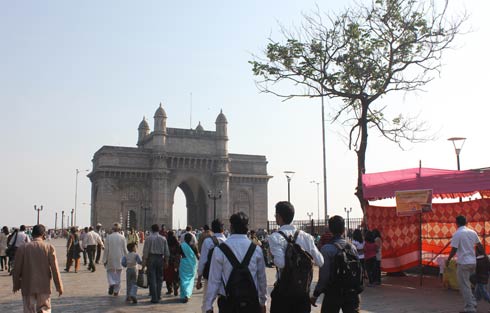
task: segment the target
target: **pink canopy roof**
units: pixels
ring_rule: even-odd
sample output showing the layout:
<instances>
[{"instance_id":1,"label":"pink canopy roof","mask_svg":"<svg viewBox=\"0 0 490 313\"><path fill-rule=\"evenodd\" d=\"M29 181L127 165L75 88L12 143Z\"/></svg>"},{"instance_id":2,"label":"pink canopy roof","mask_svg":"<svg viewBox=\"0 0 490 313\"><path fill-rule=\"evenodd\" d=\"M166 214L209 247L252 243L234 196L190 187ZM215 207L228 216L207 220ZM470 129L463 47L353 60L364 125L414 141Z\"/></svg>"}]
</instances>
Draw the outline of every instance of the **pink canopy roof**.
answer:
<instances>
[{"instance_id":1,"label":"pink canopy roof","mask_svg":"<svg viewBox=\"0 0 490 313\"><path fill-rule=\"evenodd\" d=\"M461 171L438 169L420 168L407 169L367 174L363 174L362 178L364 198L367 200L376 200L395 197L395 191L426 189L433 189L433 197L444 198L449 198L468 197L480 191L483 197L489 194L490 186L490 171L480 170L471 170Z\"/></svg>"}]
</instances>

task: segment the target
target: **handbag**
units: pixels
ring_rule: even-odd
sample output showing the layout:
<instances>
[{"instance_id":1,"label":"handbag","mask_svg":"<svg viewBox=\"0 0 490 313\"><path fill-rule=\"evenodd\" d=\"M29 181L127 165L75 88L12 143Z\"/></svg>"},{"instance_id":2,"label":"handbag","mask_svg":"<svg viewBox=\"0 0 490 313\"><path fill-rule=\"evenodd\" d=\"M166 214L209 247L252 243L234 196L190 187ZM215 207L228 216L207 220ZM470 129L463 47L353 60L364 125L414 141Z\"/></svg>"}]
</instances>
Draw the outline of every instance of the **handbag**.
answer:
<instances>
[{"instance_id":1,"label":"handbag","mask_svg":"<svg viewBox=\"0 0 490 313\"><path fill-rule=\"evenodd\" d=\"M15 255L17 248L15 245L11 245L13 246L9 246L6 250L6 254L9 258L13 258Z\"/></svg>"},{"instance_id":2,"label":"handbag","mask_svg":"<svg viewBox=\"0 0 490 313\"><path fill-rule=\"evenodd\" d=\"M15 236L14 234L13 238L9 238L8 242L8 246L6 250L6 254L9 258L13 258L17 249L16 245L17 237L18 232L15 232Z\"/></svg>"},{"instance_id":3,"label":"handbag","mask_svg":"<svg viewBox=\"0 0 490 313\"><path fill-rule=\"evenodd\" d=\"M147 272L144 270L142 269L138 271L137 282L137 286L141 288L148 288L148 279Z\"/></svg>"}]
</instances>

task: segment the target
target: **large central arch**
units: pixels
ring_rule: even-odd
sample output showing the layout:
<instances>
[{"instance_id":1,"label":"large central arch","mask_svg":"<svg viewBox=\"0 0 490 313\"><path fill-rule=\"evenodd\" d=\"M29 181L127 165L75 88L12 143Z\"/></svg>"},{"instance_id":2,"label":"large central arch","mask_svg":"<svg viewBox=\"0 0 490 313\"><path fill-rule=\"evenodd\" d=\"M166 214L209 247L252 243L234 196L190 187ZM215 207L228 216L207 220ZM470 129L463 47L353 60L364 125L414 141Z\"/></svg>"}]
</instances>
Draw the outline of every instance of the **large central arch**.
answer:
<instances>
[{"instance_id":1,"label":"large central arch","mask_svg":"<svg viewBox=\"0 0 490 313\"><path fill-rule=\"evenodd\" d=\"M209 210L209 204L207 194L209 188L197 177L190 176L185 179L179 179L172 190L172 200L170 209L171 219L172 220L173 215L176 214L176 210L185 210L185 214L187 217L187 224L195 227L199 227L209 223L212 219ZM175 206L175 195L178 187L181 189L185 197L185 208L180 208ZM176 225L171 225L175 228L176 228Z\"/></svg>"},{"instance_id":2,"label":"large central arch","mask_svg":"<svg viewBox=\"0 0 490 313\"><path fill-rule=\"evenodd\" d=\"M125 227L135 227L139 229L148 229L151 224L165 224L169 228L176 228L172 223L173 212L184 208L174 208L174 200L177 187L183 190L186 200L187 223L197 227L210 223L214 216L214 202L208 198L208 191L215 193L220 192L221 198L216 201L216 217L226 222L231 214L240 210L244 211L250 216L250 228L265 228L267 224L267 182L272 177L267 175L267 160L263 155L228 154L228 143L227 120L222 112L216 117L216 131L206 131L200 123L195 129L186 129L170 128L166 126L167 116L161 105L154 114L154 129L152 133L147 122L144 118L138 128L137 148L125 147L104 146L94 154L92 172L88 175L92 182L91 221L92 225L99 223L108 226L115 221L122 221Z\"/></svg>"}]
</instances>

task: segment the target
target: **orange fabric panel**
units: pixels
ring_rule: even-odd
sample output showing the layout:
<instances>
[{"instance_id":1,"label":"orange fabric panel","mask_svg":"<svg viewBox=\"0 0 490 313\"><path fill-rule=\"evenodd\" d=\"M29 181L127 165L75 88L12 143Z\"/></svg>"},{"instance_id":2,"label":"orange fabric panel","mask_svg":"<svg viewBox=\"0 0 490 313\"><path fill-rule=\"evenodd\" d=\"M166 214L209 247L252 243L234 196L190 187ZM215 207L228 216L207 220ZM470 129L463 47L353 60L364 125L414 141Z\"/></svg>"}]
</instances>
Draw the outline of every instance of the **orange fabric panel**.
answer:
<instances>
[{"instance_id":1,"label":"orange fabric panel","mask_svg":"<svg viewBox=\"0 0 490 313\"><path fill-rule=\"evenodd\" d=\"M490 199L480 199L474 201L438 204L433 204L433 211L422 214L422 239L423 260L426 264L438 253L446 254L450 253L450 246L443 249L451 239L453 234L456 230L455 218L459 215L465 215L468 222L467 226L477 232L488 253L490 253ZM419 264L412 260L404 262L403 256L411 252L420 250L420 215L404 216L397 216L395 207L389 207L367 206L366 212L369 229L379 229L383 240L383 258L400 258L399 266L390 268L383 268L383 270L391 272L400 271Z\"/></svg>"}]
</instances>

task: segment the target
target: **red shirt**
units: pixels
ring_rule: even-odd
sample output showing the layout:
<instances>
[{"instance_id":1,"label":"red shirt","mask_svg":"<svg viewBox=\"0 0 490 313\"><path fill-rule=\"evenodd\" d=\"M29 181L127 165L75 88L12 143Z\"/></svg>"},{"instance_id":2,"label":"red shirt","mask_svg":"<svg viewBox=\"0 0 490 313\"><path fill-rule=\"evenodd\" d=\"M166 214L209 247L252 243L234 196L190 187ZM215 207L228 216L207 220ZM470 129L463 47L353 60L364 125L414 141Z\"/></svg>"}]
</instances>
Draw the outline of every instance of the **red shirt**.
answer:
<instances>
[{"instance_id":1,"label":"red shirt","mask_svg":"<svg viewBox=\"0 0 490 313\"><path fill-rule=\"evenodd\" d=\"M364 255L366 260L377 256L376 255L377 246L375 243L371 243L366 241L364 245Z\"/></svg>"}]
</instances>

